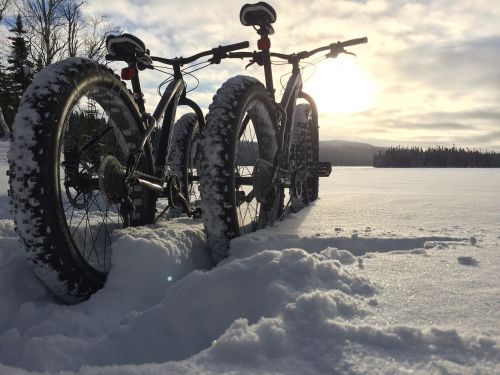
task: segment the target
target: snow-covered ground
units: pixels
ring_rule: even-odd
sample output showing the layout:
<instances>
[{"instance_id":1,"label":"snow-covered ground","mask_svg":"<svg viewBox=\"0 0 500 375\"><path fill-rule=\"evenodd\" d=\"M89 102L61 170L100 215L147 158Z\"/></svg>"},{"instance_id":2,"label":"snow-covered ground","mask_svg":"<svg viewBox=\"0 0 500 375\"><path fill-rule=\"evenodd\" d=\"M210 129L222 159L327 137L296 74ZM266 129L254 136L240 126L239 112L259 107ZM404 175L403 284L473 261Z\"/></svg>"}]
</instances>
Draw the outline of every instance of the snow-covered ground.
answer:
<instances>
[{"instance_id":1,"label":"snow-covered ground","mask_svg":"<svg viewBox=\"0 0 500 375\"><path fill-rule=\"evenodd\" d=\"M111 374L453 374L500 374L500 169L402 169L336 168L332 177L321 181L319 201L275 226L232 241L232 256L210 271L201 223L182 218L146 228L133 228L121 231L114 245L113 266L106 286L89 300L73 307L57 304L33 274L16 237L8 208L6 169L6 142L0 145L0 374L48 373Z\"/></svg>"}]
</instances>

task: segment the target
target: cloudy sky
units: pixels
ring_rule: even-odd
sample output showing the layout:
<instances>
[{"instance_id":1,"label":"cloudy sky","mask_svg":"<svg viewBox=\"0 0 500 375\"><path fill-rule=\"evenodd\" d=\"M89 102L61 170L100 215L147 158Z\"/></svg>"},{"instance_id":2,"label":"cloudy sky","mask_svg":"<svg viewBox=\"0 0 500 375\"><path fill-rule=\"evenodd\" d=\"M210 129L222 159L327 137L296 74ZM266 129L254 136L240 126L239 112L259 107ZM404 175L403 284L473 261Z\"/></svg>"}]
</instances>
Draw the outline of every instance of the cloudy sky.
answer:
<instances>
[{"instance_id":1,"label":"cloudy sky","mask_svg":"<svg viewBox=\"0 0 500 375\"><path fill-rule=\"evenodd\" d=\"M320 139L340 139L366 142L378 145L451 145L500 150L500 2L496 0L431 0L415 1L393 0L293 0L270 1L278 15L271 47L276 52L294 52L325 45L338 40L367 36L369 43L351 49L358 57L342 56L335 60L326 60L304 70L305 90L317 99L320 112ZM257 35L252 28L242 26L239 22L239 10L243 2L231 0L90 0L86 11L106 14L126 31L137 35L143 39L153 55L186 56L222 44L250 40L252 49L256 48ZM247 74L262 77L261 68L252 66L245 73L243 61L223 61L222 65L212 66L196 74L201 84L191 96L206 110L216 89L228 78L236 74ZM161 75L148 73L145 79L149 106L156 102L155 83L162 79ZM276 66L275 86L280 88L279 77L287 71L281 66ZM193 87L195 80L187 78L187 84Z\"/></svg>"}]
</instances>

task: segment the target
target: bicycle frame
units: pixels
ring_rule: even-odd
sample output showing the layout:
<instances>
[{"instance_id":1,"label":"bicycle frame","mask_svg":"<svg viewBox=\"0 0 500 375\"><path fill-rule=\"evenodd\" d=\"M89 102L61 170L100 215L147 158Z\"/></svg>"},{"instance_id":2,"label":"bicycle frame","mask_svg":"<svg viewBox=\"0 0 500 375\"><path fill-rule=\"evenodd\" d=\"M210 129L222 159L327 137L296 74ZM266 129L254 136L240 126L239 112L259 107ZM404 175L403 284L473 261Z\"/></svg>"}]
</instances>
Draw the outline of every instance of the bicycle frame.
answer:
<instances>
[{"instance_id":1,"label":"bicycle frame","mask_svg":"<svg viewBox=\"0 0 500 375\"><path fill-rule=\"evenodd\" d=\"M137 64L129 64L135 71L131 79L133 95L145 124L145 129L136 151L130 154L127 169L129 179L131 179L140 159L140 154L144 153L144 148L153 130L163 116L163 121L161 126L159 143L154 160L155 176L150 176L143 175L134 179L143 187L156 192L161 197L171 197L171 187L164 188L163 184L169 180L167 164L168 155L169 155L177 109L178 105L186 105L193 109L196 115L200 129L203 129L205 123L201 108L193 101L186 97L186 86L184 82L182 72L180 68L182 62L173 60L169 60L170 62L174 61L173 65L174 69L174 79L166 88L152 115L148 115L145 108L145 103L138 73ZM152 57L152 60L161 60L161 58Z\"/></svg>"},{"instance_id":2,"label":"bicycle frame","mask_svg":"<svg viewBox=\"0 0 500 375\"><path fill-rule=\"evenodd\" d=\"M291 76L287 82L284 93L280 102L281 109L285 111L286 117L282 118L282 122L279 128L278 141L278 151L283 155L281 159L287 162L289 158L291 143L291 135L293 134L295 119L295 112L296 102L299 97L305 100L310 104L312 112L312 116L318 117L316 104L310 95L302 91L302 79L301 72L298 66L298 62L293 63L293 68ZM313 130L317 132L319 130L315 129Z\"/></svg>"},{"instance_id":3,"label":"bicycle frame","mask_svg":"<svg viewBox=\"0 0 500 375\"><path fill-rule=\"evenodd\" d=\"M284 185L294 171L289 162L290 157L291 139L294 130L296 102L298 98L304 99L310 105L313 124L318 124L318 114L317 107L312 97L302 90L302 78L299 64L301 60L323 51L329 51L327 57L335 58L341 53L353 54L344 49L347 47L368 42L366 37L353 39L343 42L334 43L309 51L305 51L293 54L271 53L270 49L271 43L268 37L270 28L264 25L256 32L261 36L257 44L261 52L250 52L230 53L229 58L251 58L251 64L256 63L263 66L267 90L276 104L276 108L279 113L277 141L278 147L273 167L274 171L274 180L277 184L278 177ZM292 65L292 73L285 87L285 91L279 104L276 102L273 84L271 57L277 57L285 60ZM322 163L316 160L316 165L312 168L319 176L326 177L331 173L331 163ZM318 126L312 129L314 138L318 140Z\"/></svg>"},{"instance_id":4,"label":"bicycle frame","mask_svg":"<svg viewBox=\"0 0 500 375\"><path fill-rule=\"evenodd\" d=\"M193 101L186 97L186 87L179 65L174 65L174 79L166 88L152 116L153 120L149 125L139 145L143 147L153 128L163 117L157 154L155 155L155 169L156 177L164 177L166 170L167 158L170 151L171 141L177 108L180 105L185 105L193 109L197 117L200 129L203 129L205 123L201 108ZM138 75L135 75L132 82L134 97L139 99L138 104L143 116L146 116Z\"/></svg>"},{"instance_id":5,"label":"bicycle frame","mask_svg":"<svg viewBox=\"0 0 500 375\"><path fill-rule=\"evenodd\" d=\"M306 100L310 105L313 119L318 120L318 114L316 104L311 96L302 90L302 77L299 65L299 59L296 58L291 60L292 68L292 73L286 84L284 93L279 104L275 100L277 108L281 115L280 121L278 127L277 141L278 147L274 164L274 174L275 178L280 177L281 182L289 182L289 178L293 172L290 168L291 167L289 162L292 140L291 138L294 130L296 101L300 98ZM271 62L270 57L273 55L267 50L262 50L262 57L266 84L266 88L274 100L274 91ZM317 133L319 129L316 128L312 130Z\"/></svg>"},{"instance_id":6,"label":"bicycle frame","mask_svg":"<svg viewBox=\"0 0 500 375\"><path fill-rule=\"evenodd\" d=\"M229 52L248 47L248 41L235 44L217 47L211 50L204 51L190 57L170 59L145 55L138 56L134 54L128 57L107 55L109 61L124 61L128 63L126 76L130 76L134 98L137 104L145 126L145 131L142 136L137 149L129 155L127 166L127 182L133 178L144 187L157 192L160 197L172 197L171 177L168 175L167 160L170 150L177 108L180 105L185 105L191 108L196 114L200 130L204 129L205 123L201 108L193 101L186 97L186 85L183 79L183 73L181 69L183 65L189 64L202 57L212 55L208 61L213 64L218 64ZM148 68L153 68L152 61L171 65L173 69L173 81L168 84L152 116L146 112L139 76L139 71ZM143 174L139 177L134 176L134 172L137 167L144 148L153 130L163 117L163 121L161 126L159 143L154 160L155 176L148 176ZM149 62L139 61L139 57L146 57ZM167 189L162 185L167 181Z\"/></svg>"}]
</instances>

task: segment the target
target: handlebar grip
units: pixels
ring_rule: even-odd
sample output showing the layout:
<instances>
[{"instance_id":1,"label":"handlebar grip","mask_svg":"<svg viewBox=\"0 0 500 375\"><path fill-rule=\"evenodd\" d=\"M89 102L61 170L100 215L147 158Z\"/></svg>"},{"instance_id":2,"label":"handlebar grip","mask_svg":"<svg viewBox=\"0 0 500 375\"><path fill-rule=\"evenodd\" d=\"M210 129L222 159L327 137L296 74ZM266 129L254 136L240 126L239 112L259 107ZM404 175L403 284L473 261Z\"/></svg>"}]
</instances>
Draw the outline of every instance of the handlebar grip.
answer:
<instances>
[{"instance_id":1,"label":"handlebar grip","mask_svg":"<svg viewBox=\"0 0 500 375\"><path fill-rule=\"evenodd\" d=\"M222 46L218 46L220 47L216 48L217 52L222 53L224 53L242 49L247 48L248 48L250 44L249 43L248 41L244 41L246 42L241 42L239 43Z\"/></svg>"},{"instance_id":2,"label":"handlebar grip","mask_svg":"<svg viewBox=\"0 0 500 375\"><path fill-rule=\"evenodd\" d=\"M364 38L358 38L346 41L341 43L342 46L344 47L355 46L353 45L363 44L368 42L368 38L366 37L362 37Z\"/></svg>"}]
</instances>

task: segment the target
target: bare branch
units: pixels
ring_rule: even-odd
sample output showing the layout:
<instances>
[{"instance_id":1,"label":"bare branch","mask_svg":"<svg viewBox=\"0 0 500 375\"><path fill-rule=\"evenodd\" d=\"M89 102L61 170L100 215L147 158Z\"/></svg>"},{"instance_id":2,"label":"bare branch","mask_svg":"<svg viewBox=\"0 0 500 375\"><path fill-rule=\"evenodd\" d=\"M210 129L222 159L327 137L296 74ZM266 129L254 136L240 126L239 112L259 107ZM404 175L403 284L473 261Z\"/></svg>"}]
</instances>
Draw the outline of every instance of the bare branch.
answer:
<instances>
[{"instance_id":1,"label":"bare branch","mask_svg":"<svg viewBox=\"0 0 500 375\"><path fill-rule=\"evenodd\" d=\"M3 15L5 11L6 11L8 6L9 6L10 0L0 0L0 23L3 19Z\"/></svg>"},{"instance_id":2,"label":"bare branch","mask_svg":"<svg viewBox=\"0 0 500 375\"><path fill-rule=\"evenodd\" d=\"M80 44L78 39L79 33L83 27L83 18L80 9L85 2L82 0L68 0L63 6L63 13L66 20L67 34L67 45L68 55L72 57L76 56L79 48Z\"/></svg>"},{"instance_id":3,"label":"bare branch","mask_svg":"<svg viewBox=\"0 0 500 375\"><path fill-rule=\"evenodd\" d=\"M32 58L44 66L49 64L60 58L69 41L63 35L66 20L64 14L64 6L71 0L19 0L25 22L27 27L32 48Z\"/></svg>"},{"instance_id":4,"label":"bare branch","mask_svg":"<svg viewBox=\"0 0 500 375\"><path fill-rule=\"evenodd\" d=\"M96 15L94 16L90 16L87 20L87 25L86 32L83 38L83 48L84 56L95 61L103 62L106 52L105 40L108 35L121 33L121 29L118 27L110 23L104 15Z\"/></svg>"},{"instance_id":5,"label":"bare branch","mask_svg":"<svg viewBox=\"0 0 500 375\"><path fill-rule=\"evenodd\" d=\"M108 34L121 32L120 28L113 25L102 15L89 15L83 11L87 0L0 0L0 11L6 2L10 2L11 8L17 8L15 12L21 14L27 32L26 36L31 46L31 58L40 68L65 57L82 56L98 61L103 61L105 54L105 39Z\"/></svg>"}]
</instances>

